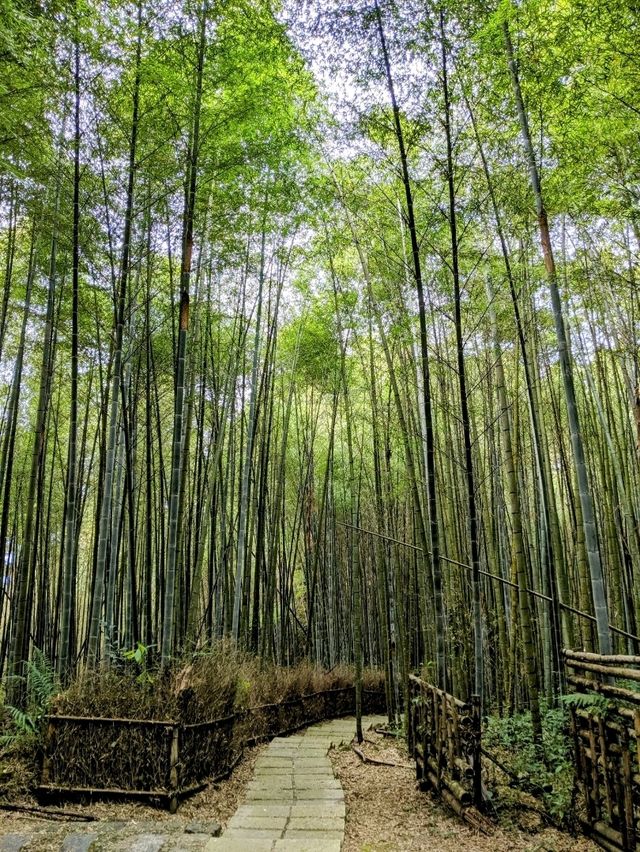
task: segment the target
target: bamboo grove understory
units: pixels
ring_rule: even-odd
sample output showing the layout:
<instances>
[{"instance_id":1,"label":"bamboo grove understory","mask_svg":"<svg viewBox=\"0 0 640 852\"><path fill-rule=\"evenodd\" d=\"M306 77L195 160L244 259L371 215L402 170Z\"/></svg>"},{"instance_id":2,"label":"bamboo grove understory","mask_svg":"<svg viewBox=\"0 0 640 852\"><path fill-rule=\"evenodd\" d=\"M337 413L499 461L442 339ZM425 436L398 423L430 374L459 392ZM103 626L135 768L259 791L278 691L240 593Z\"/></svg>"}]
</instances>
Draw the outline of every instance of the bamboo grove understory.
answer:
<instances>
[{"instance_id":1,"label":"bamboo grove understory","mask_svg":"<svg viewBox=\"0 0 640 852\"><path fill-rule=\"evenodd\" d=\"M638 8L624 0L467 4L344 0L272 3L261 0L92 0L3 0L0 60L0 559L0 669L9 702L23 703L25 662L39 649L66 683L80 671L121 665L124 653L141 645L161 667L223 638L284 666L306 657L329 669L341 662L385 667L391 707L399 710L410 672L422 670L431 681L465 699L476 692L487 710L529 709L539 736L541 697L551 702L562 691L561 648L639 654L640 632L640 206Z\"/></svg>"}]
</instances>

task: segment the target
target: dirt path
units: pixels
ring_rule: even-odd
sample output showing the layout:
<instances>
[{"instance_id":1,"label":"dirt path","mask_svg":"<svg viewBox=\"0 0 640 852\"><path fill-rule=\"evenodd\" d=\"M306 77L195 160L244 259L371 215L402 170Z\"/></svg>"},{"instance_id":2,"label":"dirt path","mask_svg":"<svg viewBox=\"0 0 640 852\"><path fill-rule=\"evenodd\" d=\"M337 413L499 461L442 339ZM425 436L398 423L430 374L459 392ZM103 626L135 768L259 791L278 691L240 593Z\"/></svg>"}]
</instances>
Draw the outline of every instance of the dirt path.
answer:
<instances>
[{"instance_id":1,"label":"dirt path","mask_svg":"<svg viewBox=\"0 0 640 852\"><path fill-rule=\"evenodd\" d=\"M395 767L364 764L350 746L333 749L330 754L335 772L344 788L347 814L345 836L342 852L597 852L598 848L585 837L576 838L542 825L540 818L525 810L516 812L513 828L497 828L490 837L478 834L462 823L433 799L431 795L416 789L414 769L402 744L369 731L365 735L364 754L399 765Z\"/></svg>"}]
</instances>

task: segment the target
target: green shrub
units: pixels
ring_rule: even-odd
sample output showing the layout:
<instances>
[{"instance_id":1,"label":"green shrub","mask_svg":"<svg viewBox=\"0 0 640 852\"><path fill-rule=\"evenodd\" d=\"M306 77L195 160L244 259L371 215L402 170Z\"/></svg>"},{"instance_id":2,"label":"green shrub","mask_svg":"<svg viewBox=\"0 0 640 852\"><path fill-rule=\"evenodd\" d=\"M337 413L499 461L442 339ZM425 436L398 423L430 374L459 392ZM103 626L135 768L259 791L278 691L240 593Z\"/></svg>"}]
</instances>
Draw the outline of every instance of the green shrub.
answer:
<instances>
[{"instance_id":1,"label":"green shrub","mask_svg":"<svg viewBox=\"0 0 640 852\"><path fill-rule=\"evenodd\" d=\"M37 772L37 757L41 745L43 721L49 709L51 700L56 690L57 684L54 671L42 652L36 649L32 661L27 665L26 678L26 710L0 702L0 798L12 800L25 795L35 784Z\"/></svg>"},{"instance_id":2,"label":"green shrub","mask_svg":"<svg viewBox=\"0 0 640 852\"><path fill-rule=\"evenodd\" d=\"M26 675L27 693L26 710L8 704L4 705L4 722L3 731L0 737L0 747L10 747L24 739L38 739L41 732L42 722L49 709L52 698L56 691L57 683L54 670L42 652L38 649L34 649L33 659L28 662Z\"/></svg>"},{"instance_id":3,"label":"green shrub","mask_svg":"<svg viewBox=\"0 0 640 852\"><path fill-rule=\"evenodd\" d=\"M533 731L530 712L502 718L489 717L483 737L485 748L494 752L505 765L520 780L522 788L542 799L549 816L562 823L570 816L573 799L573 777L572 744L567 732L568 715L564 709L550 709L542 706L543 740L542 749L536 747L533 740Z\"/></svg>"}]
</instances>

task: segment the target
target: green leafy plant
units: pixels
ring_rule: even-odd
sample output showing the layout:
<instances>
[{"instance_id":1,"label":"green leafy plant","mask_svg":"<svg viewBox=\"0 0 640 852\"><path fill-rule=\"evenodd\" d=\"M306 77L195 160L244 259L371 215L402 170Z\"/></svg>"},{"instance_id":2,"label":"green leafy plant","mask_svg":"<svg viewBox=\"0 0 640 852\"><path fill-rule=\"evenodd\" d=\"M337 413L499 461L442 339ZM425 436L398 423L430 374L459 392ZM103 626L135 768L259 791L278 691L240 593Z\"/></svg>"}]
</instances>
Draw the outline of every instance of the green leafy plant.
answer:
<instances>
[{"instance_id":1,"label":"green leafy plant","mask_svg":"<svg viewBox=\"0 0 640 852\"><path fill-rule=\"evenodd\" d=\"M5 710L9 720L8 730L0 736L0 747L10 747L26 739L38 738L43 720L48 711L51 700L57 689L57 680L53 668L43 653L36 647L33 654L33 659L28 662L26 678L27 688L27 699L25 711L12 705L5 705Z\"/></svg>"},{"instance_id":2,"label":"green leafy plant","mask_svg":"<svg viewBox=\"0 0 640 852\"><path fill-rule=\"evenodd\" d=\"M542 706L543 748L536 747L533 738L533 729L529 712L506 718L489 717L483 736L484 747L498 755L503 763L520 783L513 783L543 800L547 813L556 820L563 821L569 816L572 804L573 774L571 743L567 733L567 718L565 709L549 709Z\"/></svg>"},{"instance_id":3,"label":"green leafy plant","mask_svg":"<svg viewBox=\"0 0 640 852\"><path fill-rule=\"evenodd\" d=\"M9 717L12 729L0 737L0 746L9 746L14 744L19 738L36 733L37 729L37 724L35 719L28 713L12 705L6 705L5 709Z\"/></svg>"},{"instance_id":4,"label":"green leafy plant","mask_svg":"<svg viewBox=\"0 0 640 852\"><path fill-rule=\"evenodd\" d=\"M135 648L122 652L122 656L125 661L135 664L138 670L137 679L139 683L144 684L152 683L154 679L148 669L148 665L149 647L138 641Z\"/></svg>"},{"instance_id":5,"label":"green leafy plant","mask_svg":"<svg viewBox=\"0 0 640 852\"><path fill-rule=\"evenodd\" d=\"M124 659L133 661L141 667L145 665L148 651L147 647L140 642L137 642L136 648L123 652Z\"/></svg>"},{"instance_id":6,"label":"green leafy plant","mask_svg":"<svg viewBox=\"0 0 640 852\"><path fill-rule=\"evenodd\" d=\"M431 683L435 682L436 670L436 666L435 661L429 660L424 662L420 670L420 678L427 681Z\"/></svg>"},{"instance_id":7,"label":"green leafy plant","mask_svg":"<svg viewBox=\"0 0 640 852\"><path fill-rule=\"evenodd\" d=\"M640 692L640 684L638 681L626 679L616 679L619 687L623 688L632 692Z\"/></svg>"},{"instance_id":8,"label":"green leafy plant","mask_svg":"<svg viewBox=\"0 0 640 852\"><path fill-rule=\"evenodd\" d=\"M250 680L241 676L237 682L236 699L236 706L241 707L245 706L249 698L252 685Z\"/></svg>"},{"instance_id":9,"label":"green leafy plant","mask_svg":"<svg viewBox=\"0 0 640 852\"><path fill-rule=\"evenodd\" d=\"M573 693L559 697L562 704L568 707L573 707L587 710L592 713L596 713L603 716L612 710L615 705L608 699L605 696L594 693Z\"/></svg>"}]
</instances>

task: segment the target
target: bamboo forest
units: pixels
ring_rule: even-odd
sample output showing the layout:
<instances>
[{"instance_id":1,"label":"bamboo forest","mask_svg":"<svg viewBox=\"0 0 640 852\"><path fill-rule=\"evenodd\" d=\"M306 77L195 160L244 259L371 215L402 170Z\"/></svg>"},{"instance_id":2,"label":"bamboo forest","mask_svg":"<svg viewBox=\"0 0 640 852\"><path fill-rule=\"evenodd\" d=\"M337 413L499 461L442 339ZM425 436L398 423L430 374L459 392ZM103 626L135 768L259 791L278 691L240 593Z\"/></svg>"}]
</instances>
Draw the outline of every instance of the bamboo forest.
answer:
<instances>
[{"instance_id":1,"label":"bamboo forest","mask_svg":"<svg viewBox=\"0 0 640 852\"><path fill-rule=\"evenodd\" d=\"M356 741L363 743L362 714L381 713L403 762L415 757L420 789L432 788L476 829L489 819L495 773L530 772L546 812L567 830L569 806L543 782L563 771L587 804L572 803L572 819L606 849L635 849L640 816L640 579L640 8L631 0L167 0L0 0L0 729L0 767L44 746L35 786L126 790L125 781L60 780L56 761L71 765L62 717L180 719L180 750L191 727L297 695L344 688L347 704L242 732L243 744L336 716L355 715ZM452 759L458 716L478 730L477 751ZM187 751L150 790L187 790ZM440 700L451 754L433 754ZM405 839L394 846L343 845L342 849L450 849ZM473 775L474 823L457 788ZM495 762L480 770L480 732Z\"/></svg>"}]
</instances>

